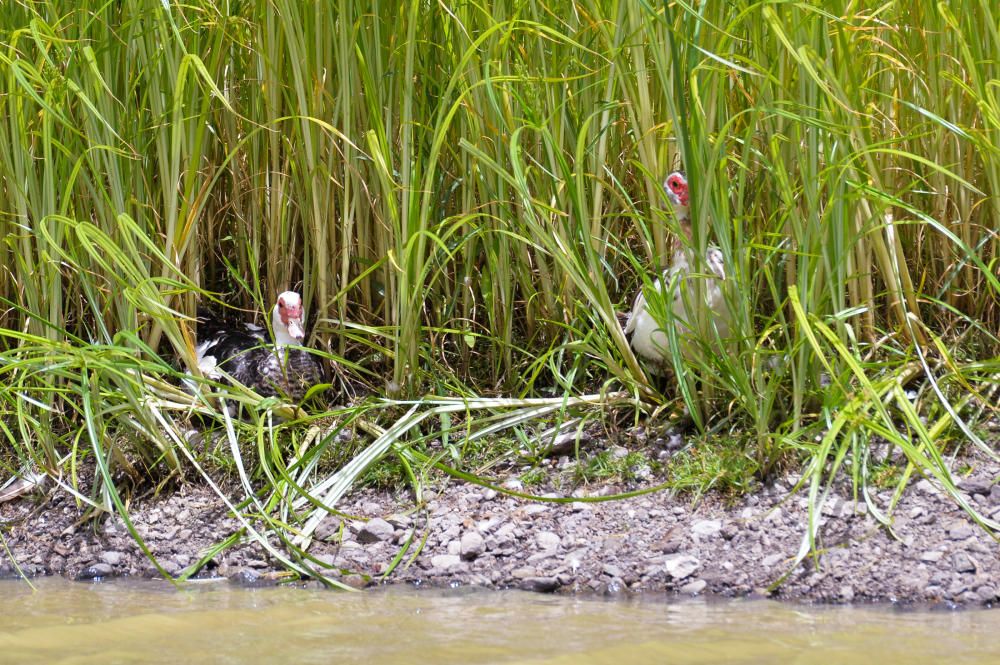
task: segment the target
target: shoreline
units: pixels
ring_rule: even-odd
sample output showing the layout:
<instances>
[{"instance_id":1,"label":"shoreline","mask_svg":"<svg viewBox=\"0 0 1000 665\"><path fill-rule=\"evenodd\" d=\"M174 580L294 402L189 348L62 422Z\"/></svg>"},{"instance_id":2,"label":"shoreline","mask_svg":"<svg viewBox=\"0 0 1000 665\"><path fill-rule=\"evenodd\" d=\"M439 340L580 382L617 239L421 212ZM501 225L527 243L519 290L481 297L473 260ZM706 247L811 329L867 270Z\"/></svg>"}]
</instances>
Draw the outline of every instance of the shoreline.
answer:
<instances>
[{"instance_id":1,"label":"shoreline","mask_svg":"<svg viewBox=\"0 0 1000 665\"><path fill-rule=\"evenodd\" d=\"M453 482L425 494L425 506L411 515L410 497L366 489L348 495L339 509L360 519L328 517L319 525L309 552L320 562L342 570L340 580L356 588L377 584L412 533L413 545L384 582L436 587L459 586L618 596L667 593L686 596L763 597L817 603L881 602L957 606L1000 605L1000 544L927 479L912 481L894 511L893 532L878 524L864 503L834 491L821 510L817 546L820 555L790 567L803 539L808 518L804 491L788 497L791 479L785 478L728 505L711 493L693 506L691 498L664 491L626 499L602 502L541 503ZM58 575L72 579L159 576L116 515L97 524L79 521L82 514L68 495L56 491L43 501L31 496L0 504L0 532L17 565L27 576ZM170 494L138 500L128 509L131 521L166 571L176 576L239 526L208 486L189 482ZM226 577L239 584L274 585L288 579L258 544L246 542L220 553L196 577ZM971 474L957 481L963 496L984 516L1000 520L1000 465L977 458ZM622 488L599 482L576 492L590 497L611 494ZM1 578L19 576L8 555L0 558ZM887 506L893 492L885 490L874 498L879 506ZM771 593L767 587L786 576Z\"/></svg>"}]
</instances>

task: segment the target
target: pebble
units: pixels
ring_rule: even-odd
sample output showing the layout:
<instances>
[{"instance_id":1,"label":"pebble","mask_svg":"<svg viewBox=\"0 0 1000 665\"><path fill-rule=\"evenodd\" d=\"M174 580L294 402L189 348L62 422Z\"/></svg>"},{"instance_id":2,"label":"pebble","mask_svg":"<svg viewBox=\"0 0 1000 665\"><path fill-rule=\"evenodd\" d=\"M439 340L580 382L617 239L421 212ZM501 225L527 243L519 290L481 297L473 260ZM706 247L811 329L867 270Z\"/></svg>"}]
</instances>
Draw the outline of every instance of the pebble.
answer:
<instances>
[{"instance_id":1,"label":"pebble","mask_svg":"<svg viewBox=\"0 0 1000 665\"><path fill-rule=\"evenodd\" d=\"M855 594L853 587L849 585L845 585L840 588L838 592L839 598L846 602L850 602L854 600Z\"/></svg>"},{"instance_id":2,"label":"pebble","mask_svg":"<svg viewBox=\"0 0 1000 665\"><path fill-rule=\"evenodd\" d=\"M722 520L703 520L695 521L691 527L691 532L696 535L706 537L710 537L719 533L722 529Z\"/></svg>"},{"instance_id":3,"label":"pebble","mask_svg":"<svg viewBox=\"0 0 1000 665\"><path fill-rule=\"evenodd\" d=\"M102 561L107 564L111 566L116 566L120 564L124 556L120 551L105 551L101 556Z\"/></svg>"},{"instance_id":4,"label":"pebble","mask_svg":"<svg viewBox=\"0 0 1000 665\"><path fill-rule=\"evenodd\" d=\"M707 586L707 581L700 579L696 579L679 588L678 591L683 594L696 595L703 591Z\"/></svg>"},{"instance_id":5,"label":"pebble","mask_svg":"<svg viewBox=\"0 0 1000 665\"><path fill-rule=\"evenodd\" d=\"M771 568L786 560L787 557L784 555L779 553L770 555L764 558L761 563L765 568Z\"/></svg>"},{"instance_id":6,"label":"pebble","mask_svg":"<svg viewBox=\"0 0 1000 665\"><path fill-rule=\"evenodd\" d=\"M485 542L483 537L477 531L467 531L461 536L460 547L460 555L463 560L472 560L477 558L484 552Z\"/></svg>"},{"instance_id":7,"label":"pebble","mask_svg":"<svg viewBox=\"0 0 1000 665\"><path fill-rule=\"evenodd\" d=\"M536 543L539 548L545 550L554 550L558 548L561 542L560 536L553 532L549 531L541 531L535 537Z\"/></svg>"},{"instance_id":8,"label":"pebble","mask_svg":"<svg viewBox=\"0 0 1000 665\"><path fill-rule=\"evenodd\" d=\"M994 486L990 479L982 478L970 478L960 479L956 484L958 488L972 495L990 495Z\"/></svg>"},{"instance_id":9,"label":"pebble","mask_svg":"<svg viewBox=\"0 0 1000 665\"><path fill-rule=\"evenodd\" d=\"M977 568L976 564L972 558L964 552L956 552L952 557L952 563L955 571L961 573L972 573L976 572Z\"/></svg>"},{"instance_id":10,"label":"pebble","mask_svg":"<svg viewBox=\"0 0 1000 665\"><path fill-rule=\"evenodd\" d=\"M664 565L666 571L670 577L676 580L683 579L690 576L701 567L701 562L693 556L686 554L679 554L665 558Z\"/></svg>"},{"instance_id":11,"label":"pebble","mask_svg":"<svg viewBox=\"0 0 1000 665\"><path fill-rule=\"evenodd\" d=\"M447 554L440 554L432 557L431 559L431 563L433 567L438 569L447 570L458 567L462 564L461 558L457 555Z\"/></svg>"},{"instance_id":12,"label":"pebble","mask_svg":"<svg viewBox=\"0 0 1000 665\"><path fill-rule=\"evenodd\" d=\"M951 540L960 541L972 537L975 533L971 525L965 522L956 522L948 530L948 536Z\"/></svg>"},{"instance_id":13,"label":"pebble","mask_svg":"<svg viewBox=\"0 0 1000 665\"><path fill-rule=\"evenodd\" d=\"M391 524L382 518L373 518L363 525L358 532L357 537L358 542L365 544L369 544L388 540L393 537L395 530Z\"/></svg>"},{"instance_id":14,"label":"pebble","mask_svg":"<svg viewBox=\"0 0 1000 665\"><path fill-rule=\"evenodd\" d=\"M100 563L95 563L86 567L77 574L76 579L80 581L95 580L110 576L113 571L111 565L102 562Z\"/></svg>"},{"instance_id":15,"label":"pebble","mask_svg":"<svg viewBox=\"0 0 1000 665\"><path fill-rule=\"evenodd\" d=\"M525 590L537 592L551 592L559 588L560 584L557 578L553 576L533 576L522 579L521 588Z\"/></svg>"},{"instance_id":16,"label":"pebble","mask_svg":"<svg viewBox=\"0 0 1000 665\"><path fill-rule=\"evenodd\" d=\"M994 505L1000 505L1000 484L992 486L990 490L989 495L990 502Z\"/></svg>"},{"instance_id":17,"label":"pebble","mask_svg":"<svg viewBox=\"0 0 1000 665\"><path fill-rule=\"evenodd\" d=\"M941 560L944 553L940 551L931 550L923 552L919 557L921 561L931 563L935 563Z\"/></svg>"}]
</instances>

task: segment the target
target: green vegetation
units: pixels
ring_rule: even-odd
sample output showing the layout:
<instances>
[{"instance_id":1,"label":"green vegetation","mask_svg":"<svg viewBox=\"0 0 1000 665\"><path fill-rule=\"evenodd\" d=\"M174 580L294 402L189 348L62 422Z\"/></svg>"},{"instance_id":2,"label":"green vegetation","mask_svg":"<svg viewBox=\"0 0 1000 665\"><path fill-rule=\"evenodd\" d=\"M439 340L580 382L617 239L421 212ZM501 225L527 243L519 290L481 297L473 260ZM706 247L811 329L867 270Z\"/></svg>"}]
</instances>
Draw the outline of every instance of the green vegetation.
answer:
<instances>
[{"instance_id":1,"label":"green vegetation","mask_svg":"<svg viewBox=\"0 0 1000 665\"><path fill-rule=\"evenodd\" d=\"M872 504L870 447L881 440L903 452L898 487L917 473L937 477L956 496L939 442L958 438L995 455L974 429L1000 402L1000 15L992 3L726 2L648 4L639 0L466 3L369 3L286 0L95 1L13 0L0 4L0 455L6 474L39 468L95 509L126 512L115 481L121 470L152 478L201 470L201 455L183 435L194 415L222 430L243 492L231 498L251 538L269 530L268 548L299 572L309 572L308 538L325 511L383 457L419 492L430 466L447 466L458 478L468 447L543 421L572 428L579 418L632 420L685 407L698 428L739 448L690 458L735 487L787 464L800 467L814 505L837 474L848 473L880 519L892 508ZM677 361L682 379L664 392L642 372L615 317L667 256L677 229L659 182L681 163L690 177L696 254L715 243L724 253L734 339ZM207 381L197 400L176 386L185 369L194 369L195 303L215 300L259 313L285 288L299 288L314 320L309 342L339 369L333 390L304 412ZM92 489L76 482L81 463L96 463L99 481ZM352 429L365 443L343 456L341 429ZM249 404L244 419L229 418L220 401ZM344 384L366 384L367 399L347 399Z\"/></svg>"}]
</instances>

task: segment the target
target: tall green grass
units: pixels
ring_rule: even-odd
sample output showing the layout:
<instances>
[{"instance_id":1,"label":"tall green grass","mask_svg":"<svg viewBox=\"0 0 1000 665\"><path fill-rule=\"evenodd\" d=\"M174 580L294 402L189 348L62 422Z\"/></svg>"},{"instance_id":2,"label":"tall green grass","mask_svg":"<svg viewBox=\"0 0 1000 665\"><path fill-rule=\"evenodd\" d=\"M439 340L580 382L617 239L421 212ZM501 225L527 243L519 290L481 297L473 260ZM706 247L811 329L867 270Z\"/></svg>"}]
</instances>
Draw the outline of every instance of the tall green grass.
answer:
<instances>
[{"instance_id":1,"label":"tall green grass","mask_svg":"<svg viewBox=\"0 0 1000 665\"><path fill-rule=\"evenodd\" d=\"M0 5L0 429L11 467L31 463L60 478L86 453L116 468L144 458L149 468L184 473L182 428L192 410L218 414L215 404L192 402L172 386L193 361L195 304L225 293L227 303L258 314L285 288L300 288L316 323L309 341L375 394L397 398L562 396L625 389L633 409L682 400L701 429L752 435L752 455L764 475L791 457L805 460L815 498L844 463L864 489L869 443L884 438L904 451L911 473L931 474L951 486L941 444L957 437L988 447L976 434L976 422L996 413L1000 347L1000 62L999 13L982 0L912 6L859 3L649 3L638 1L437 3L129 0L116 3L18 0ZM717 244L726 259L734 339L679 362L683 370L665 395L632 354L616 317L669 256L678 231L660 187L666 172L684 165L693 188L694 254ZM401 427L367 464L393 451L410 466L421 464ZM110 509L115 485L106 482L89 500ZM264 437L264 423L230 425L233 442L249 427ZM316 416L280 427L296 433ZM913 405L903 391L912 384L921 390Z\"/></svg>"}]
</instances>

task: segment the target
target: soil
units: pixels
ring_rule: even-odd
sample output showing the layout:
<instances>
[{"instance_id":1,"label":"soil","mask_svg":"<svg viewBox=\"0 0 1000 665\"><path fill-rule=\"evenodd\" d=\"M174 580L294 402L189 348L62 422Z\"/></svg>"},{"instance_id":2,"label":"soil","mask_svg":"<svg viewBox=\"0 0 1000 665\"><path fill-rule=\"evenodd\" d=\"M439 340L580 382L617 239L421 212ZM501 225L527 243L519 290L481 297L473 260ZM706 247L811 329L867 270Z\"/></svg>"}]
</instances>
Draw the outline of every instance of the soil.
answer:
<instances>
[{"instance_id":1,"label":"soil","mask_svg":"<svg viewBox=\"0 0 1000 665\"><path fill-rule=\"evenodd\" d=\"M571 503L538 502L454 481L424 495L425 505L415 512L409 493L365 490L349 495L339 508L352 518L329 517L320 524L309 552L320 562L340 570L333 575L354 586L390 583L527 589L546 592L617 594L670 592L684 595L767 596L811 602L852 602L939 603L945 606L1000 605L1000 546L997 534L977 524L932 480L915 478L892 513L892 530L880 525L863 501L856 501L847 486L834 489L818 516L817 554L794 566L808 522L806 491L789 494L797 478L787 476L733 502L711 493L696 501L691 496L662 491L621 500L594 502L586 500L633 488L605 482L578 488ZM0 503L0 541L10 552L0 556L0 576L58 575L83 580L160 574L130 536L121 517L81 521L82 512L70 494L58 489ZM141 500L129 506L129 517L165 572L177 576L240 526L221 500L206 485L186 484L176 491ZM240 584L275 584L289 578L259 544L243 542L216 554L198 576L225 577ZM984 516L1000 522L1000 464L987 455L973 455L956 466L961 497ZM412 535L413 546L383 580L402 546ZM875 506L890 506L892 490L872 496ZM519 482L512 477L505 486L517 490Z\"/></svg>"}]
</instances>

